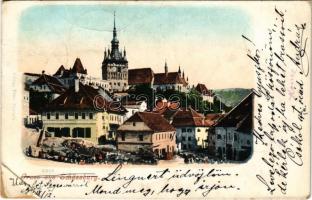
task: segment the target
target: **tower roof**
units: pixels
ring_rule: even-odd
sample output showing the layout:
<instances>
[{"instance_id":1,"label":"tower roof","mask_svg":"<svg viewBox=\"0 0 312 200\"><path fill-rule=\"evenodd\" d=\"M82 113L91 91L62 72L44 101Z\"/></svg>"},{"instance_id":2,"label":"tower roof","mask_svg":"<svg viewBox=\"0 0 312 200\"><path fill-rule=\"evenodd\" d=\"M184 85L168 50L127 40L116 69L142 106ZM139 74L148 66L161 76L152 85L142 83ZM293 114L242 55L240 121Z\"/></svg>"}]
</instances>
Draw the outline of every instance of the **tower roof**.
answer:
<instances>
[{"instance_id":1,"label":"tower roof","mask_svg":"<svg viewBox=\"0 0 312 200\"><path fill-rule=\"evenodd\" d=\"M80 59L81 58L76 58L75 62L72 68L72 72L76 73L87 74L87 70L85 69L84 68Z\"/></svg>"}]
</instances>

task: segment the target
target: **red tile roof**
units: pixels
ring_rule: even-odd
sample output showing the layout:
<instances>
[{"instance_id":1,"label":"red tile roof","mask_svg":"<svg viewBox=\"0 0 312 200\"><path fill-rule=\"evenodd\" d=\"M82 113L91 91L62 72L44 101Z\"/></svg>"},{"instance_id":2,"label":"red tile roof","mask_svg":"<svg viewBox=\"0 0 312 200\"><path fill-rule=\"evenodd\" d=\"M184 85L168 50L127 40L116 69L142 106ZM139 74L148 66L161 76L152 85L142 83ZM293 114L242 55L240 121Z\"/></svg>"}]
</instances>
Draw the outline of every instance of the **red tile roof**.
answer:
<instances>
[{"instance_id":1,"label":"red tile roof","mask_svg":"<svg viewBox=\"0 0 312 200\"><path fill-rule=\"evenodd\" d=\"M103 97L102 99L98 91L98 89L92 88L94 87L88 85L84 85L81 83L79 83L79 88L78 92L75 92L75 87L72 87L69 89L63 94L54 100L46 106L47 111L48 110L82 110L86 109L91 110L95 110L102 111L107 110L108 112L119 113L121 114L126 112L125 108L119 105L120 104L117 105L113 102L109 102Z\"/></svg>"},{"instance_id":2,"label":"red tile roof","mask_svg":"<svg viewBox=\"0 0 312 200\"><path fill-rule=\"evenodd\" d=\"M44 74L41 75L41 76L32 83L32 85L42 85L46 84L52 92L60 94L64 92L65 92L66 89L64 85L55 77Z\"/></svg>"},{"instance_id":3,"label":"red tile roof","mask_svg":"<svg viewBox=\"0 0 312 200\"><path fill-rule=\"evenodd\" d=\"M154 74L151 68L139 68L137 69L129 69L128 72L128 84L130 85L147 84L151 84L153 80L154 76Z\"/></svg>"},{"instance_id":4,"label":"red tile roof","mask_svg":"<svg viewBox=\"0 0 312 200\"><path fill-rule=\"evenodd\" d=\"M128 122L143 122L151 129L156 132L161 132L174 131L176 130L164 117L157 113L145 112L137 112L127 120L125 121Z\"/></svg>"},{"instance_id":5,"label":"red tile roof","mask_svg":"<svg viewBox=\"0 0 312 200\"><path fill-rule=\"evenodd\" d=\"M210 126L212 125L210 121L205 119L204 115L201 114L197 112L191 108L187 108L187 109L180 110L175 114L173 118L172 125L175 127L185 127L189 126L194 127L203 127Z\"/></svg>"},{"instance_id":6,"label":"red tile roof","mask_svg":"<svg viewBox=\"0 0 312 200\"><path fill-rule=\"evenodd\" d=\"M203 84L198 83L195 89L200 93L200 94L205 95L211 96L212 94L212 90L208 90L206 86Z\"/></svg>"},{"instance_id":7,"label":"red tile roof","mask_svg":"<svg viewBox=\"0 0 312 200\"><path fill-rule=\"evenodd\" d=\"M183 77L177 72L171 72L167 73L158 73L154 74L154 83L155 85L172 84L184 84L182 85L187 86L187 83Z\"/></svg>"}]
</instances>

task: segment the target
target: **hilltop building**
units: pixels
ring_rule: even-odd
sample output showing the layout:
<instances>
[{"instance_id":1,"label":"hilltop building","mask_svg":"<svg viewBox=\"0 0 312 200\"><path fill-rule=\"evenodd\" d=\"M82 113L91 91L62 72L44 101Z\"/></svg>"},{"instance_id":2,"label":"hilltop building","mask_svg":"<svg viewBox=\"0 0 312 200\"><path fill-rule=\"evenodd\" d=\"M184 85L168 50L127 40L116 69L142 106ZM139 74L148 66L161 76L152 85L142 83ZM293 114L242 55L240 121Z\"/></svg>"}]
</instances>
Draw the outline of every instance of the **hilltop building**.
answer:
<instances>
[{"instance_id":1,"label":"hilltop building","mask_svg":"<svg viewBox=\"0 0 312 200\"><path fill-rule=\"evenodd\" d=\"M87 70L83 65L80 58L76 58L76 59L72 68L68 69L67 69L62 65L60 66L53 76L59 79L65 86L67 88L74 86L74 83L75 77L78 77L79 81L83 83L83 84L87 84L93 86L102 87L104 90L111 91L111 88L108 81L103 80L100 78L96 78L91 76L87 74Z\"/></svg>"},{"instance_id":2,"label":"hilltop building","mask_svg":"<svg viewBox=\"0 0 312 200\"><path fill-rule=\"evenodd\" d=\"M206 101L210 103L213 103L214 101L213 91L212 90L208 90L205 84L198 83L196 87L195 86L195 90L199 92L201 95L203 99L203 101Z\"/></svg>"}]
</instances>

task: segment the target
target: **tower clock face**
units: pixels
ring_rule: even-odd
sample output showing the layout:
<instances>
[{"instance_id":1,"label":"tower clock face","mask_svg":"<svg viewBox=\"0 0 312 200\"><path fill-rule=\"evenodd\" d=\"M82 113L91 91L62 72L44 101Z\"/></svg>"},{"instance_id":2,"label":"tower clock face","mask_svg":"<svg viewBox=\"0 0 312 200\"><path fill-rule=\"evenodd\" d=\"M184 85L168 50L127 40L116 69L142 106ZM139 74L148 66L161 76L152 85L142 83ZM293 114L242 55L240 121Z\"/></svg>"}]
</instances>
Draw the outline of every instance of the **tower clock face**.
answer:
<instances>
[{"instance_id":1,"label":"tower clock face","mask_svg":"<svg viewBox=\"0 0 312 200\"><path fill-rule=\"evenodd\" d=\"M116 67L112 67L111 70L112 72L116 72Z\"/></svg>"}]
</instances>

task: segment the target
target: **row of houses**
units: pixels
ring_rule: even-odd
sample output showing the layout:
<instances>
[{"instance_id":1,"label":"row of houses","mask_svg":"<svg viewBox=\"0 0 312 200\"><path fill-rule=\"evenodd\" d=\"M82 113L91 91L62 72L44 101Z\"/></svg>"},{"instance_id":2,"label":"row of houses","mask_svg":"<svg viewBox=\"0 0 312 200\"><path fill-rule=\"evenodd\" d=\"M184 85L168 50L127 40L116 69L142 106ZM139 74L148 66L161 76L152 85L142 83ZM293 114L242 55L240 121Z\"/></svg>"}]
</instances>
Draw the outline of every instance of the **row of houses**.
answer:
<instances>
[{"instance_id":1,"label":"row of houses","mask_svg":"<svg viewBox=\"0 0 312 200\"><path fill-rule=\"evenodd\" d=\"M44 129L56 137L63 137L84 138L93 142L98 143L108 140L112 140L117 142L117 148L122 151L139 151L139 149L150 149L156 154L160 156L170 155L178 151L193 151L207 149L211 154L221 158L237 159L248 156L248 152L251 152L252 136L251 132L252 120L252 94L248 95L242 102L226 114L209 114L205 116L190 107L186 108L179 108L177 103L169 102L165 100L157 101L155 108L152 112L146 112L146 102L129 102L115 105L111 98L102 87L97 87L82 83L77 76L74 80L74 85L61 94L56 93L60 90L57 82L52 78L43 73L34 83L30 88L38 88L39 83L45 85L43 92L47 92L46 87L55 92L55 96L44 108L40 116Z\"/></svg>"},{"instance_id":2,"label":"row of houses","mask_svg":"<svg viewBox=\"0 0 312 200\"><path fill-rule=\"evenodd\" d=\"M238 160L245 160L251 155L252 149L252 110L253 94L251 93L246 97L235 107L231 111L226 114L209 114L205 116L197 112L191 108L172 110L175 106L170 105L151 113L147 112L137 112L117 129L117 146L119 150L130 152L136 152L142 149L148 149L152 151L157 155L161 156L170 157L174 152L181 151L195 152L199 150L204 151L210 156L221 159Z\"/></svg>"}]
</instances>

